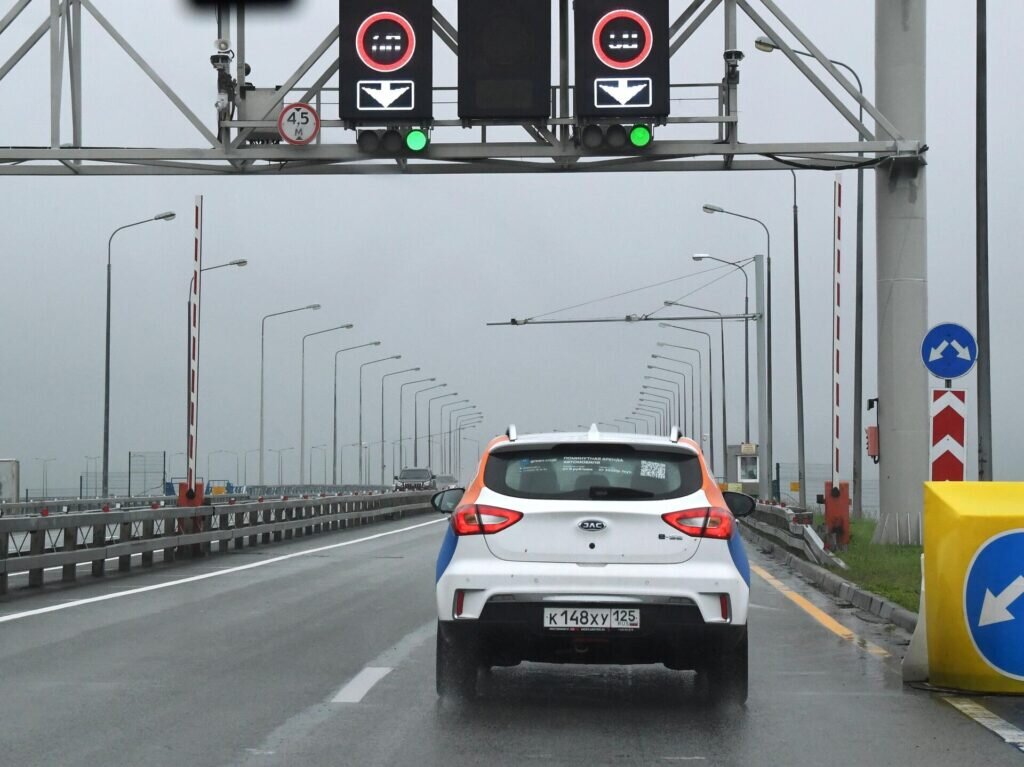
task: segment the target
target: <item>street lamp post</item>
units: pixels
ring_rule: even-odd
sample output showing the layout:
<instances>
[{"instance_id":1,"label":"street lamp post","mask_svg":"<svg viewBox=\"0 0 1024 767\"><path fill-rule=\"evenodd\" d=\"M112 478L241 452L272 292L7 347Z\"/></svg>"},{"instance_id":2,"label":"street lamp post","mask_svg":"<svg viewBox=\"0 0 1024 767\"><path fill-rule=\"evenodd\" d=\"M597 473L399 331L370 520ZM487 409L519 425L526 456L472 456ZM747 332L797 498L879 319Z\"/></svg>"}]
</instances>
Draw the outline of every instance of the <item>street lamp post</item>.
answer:
<instances>
[{"instance_id":1,"label":"street lamp post","mask_svg":"<svg viewBox=\"0 0 1024 767\"><path fill-rule=\"evenodd\" d=\"M664 424L666 435L673 425L676 425L672 422L678 419L673 416L673 404L672 390L661 387L655 387L648 385L642 385L641 401L645 401L652 404L663 404L666 408ZM658 394L657 391L665 392L665 394Z\"/></svg>"},{"instance_id":2,"label":"street lamp post","mask_svg":"<svg viewBox=\"0 0 1024 767\"><path fill-rule=\"evenodd\" d=\"M618 432L622 431L621 430L621 426L612 423L602 422L597 422L597 425L607 427L613 429Z\"/></svg>"},{"instance_id":3,"label":"street lamp post","mask_svg":"<svg viewBox=\"0 0 1024 767\"><path fill-rule=\"evenodd\" d=\"M362 406L363 376L363 371L366 367L394 360L401 359L401 355L390 355L392 356L369 361L361 364L359 369L358 424L358 441L360 445L364 445L363 438L363 410ZM369 474L368 462L364 473L364 461L363 450L360 450L359 461L359 483L369 485Z\"/></svg>"},{"instance_id":4,"label":"street lamp post","mask_svg":"<svg viewBox=\"0 0 1024 767\"><path fill-rule=\"evenodd\" d=\"M644 419L633 417L628 417L623 420L629 423L633 424L635 432L639 433L639 429L642 425L644 434L649 433L649 422Z\"/></svg>"},{"instance_id":5,"label":"street lamp post","mask_svg":"<svg viewBox=\"0 0 1024 767\"><path fill-rule=\"evenodd\" d=\"M649 375L643 379L669 384L674 387L672 390L660 387L650 386L649 388L653 390L666 392L670 394L674 394L676 401L676 418L684 433L689 433L689 424L687 418L687 414L684 406L685 392L685 376L682 385L677 381ZM648 366L649 369L654 366Z\"/></svg>"},{"instance_id":6,"label":"street lamp post","mask_svg":"<svg viewBox=\"0 0 1024 767\"><path fill-rule=\"evenodd\" d=\"M631 418L635 418L643 424L645 434L655 434L657 430L657 420L652 414L642 411L638 408L634 408L632 412Z\"/></svg>"},{"instance_id":7,"label":"street lamp post","mask_svg":"<svg viewBox=\"0 0 1024 767\"><path fill-rule=\"evenodd\" d=\"M342 484L344 480L340 454L338 448L338 375L339 357L342 353L368 347L379 346L381 341L374 341L340 349L335 352L334 361L333 406L332 447L332 484L337 485L340 477Z\"/></svg>"},{"instance_id":8,"label":"street lamp post","mask_svg":"<svg viewBox=\"0 0 1024 767\"><path fill-rule=\"evenodd\" d=\"M664 411L660 408L656 408L651 404L647 403L641 399L634 411L639 414L647 414L655 418L654 428L656 433L660 434L665 431L664 422Z\"/></svg>"},{"instance_id":9,"label":"street lamp post","mask_svg":"<svg viewBox=\"0 0 1024 767\"><path fill-rule=\"evenodd\" d=\"M483 414L478 412L478 413L465 414L456 419L456 431L453 448L450 452L450 458L449 462L448 473L456 477L461 476L462 462L461 447L463 430L474 428L484 421Z\"/></svg>"},{"instance_id":10,"label":"street lamp post","mask_svg":"<svg viewBox=\"0 0 1024 767\"><path fill-rule=\"evenodd\" d=\"M863 391L863 278L864 168L857 168L857 183L855 294L854 381L853 442L853 485L852 512L857 517L862 516L862 469L863 455L860 443L862 427ZM806 509L806 468L804 454L802 346L799 270L798 215L796 173L791 170L793 181L794 285L796 349L798 456L799 505ZM755 40L755 47L762 52L771 52L779 48L774 41L763 35ZM863 85L858 73L850 66L838 60L830 59L831 63L849 72L856 82L858 91L863 95ZM812 53L792 48L794 54L812 58ZM863 105L859 103L859 120L863 123ZM865 137L858 132L858 141L863 141ZM771 299L769 276L769 304ZM863 157L863 153L858 153L858 157Z\"/></svg>"},{"instance_id":11,"label":"street lamp post","mask_svg":"<svg viewBox=\"0 0 1024 767\"><path fill-rule=\"evenodd\" d=\"M121 231L144 224L157 221L173 221L177 215L171 211L158 214L150 218L121 226L113 231L108 241L108 254L106 274L106 304L104 410L102 464L102 497L109 497L109 439L110 405L111 319L112 268L111 267L113 238Z\"/></svg>"},{"instance_id":12,"label":"street lamp post","mask_svg":"<svg viewBox=\"0 0 1024 767\"><path fill-rule=\"evenodd\" d=\"M384 434L385 426L384 420L385 416L385 383L387 378L412 372L418 372L421 368L417 366L403 370L386 373L381 378L381 417L380 422L381 432L381 462L380 483L383 487L385 483L385 452L384 448L385 432Z\"/></svg>"},{"instance_id":13,"label":"street lamp post","mask_svg":"<svg viewBox=\"0 0 1024 767\"><path fill-rule=\"evenodd\" d=\"M306 334L302 337L301 350L300 375L300 443L299 450L300 458L299 485L303 483L306 477L305 464L305 357L306 343L309 338L340 330L347 330L353 327L352 322ZM310 467L309 483L312 484L311 474L312 470Z\"/></svg>"},{"instance_id":14,"label":"street lamp post","mask_svg":"<svg viewBox=\"0 0 1024 767\"><path fill-rule=\"evenodd\" d=\"M270 449L269 452L276 453L278 461L278 466L277 483L279 487L283 484L283 453L296 449L293 447L286 447L288 448L274 449Z\"/></svg>"},{"instance_id":15,"label":"street lamp post","mask_svg":"<svg viewBox=\"0 0 1024 767\"><path fill-rule=\"evenodd\" d=\"M396 468L400 469L405 465L404 452L404 391L407 386L436 381L436 377L430 377L402 383L399 388L399 422L398 459Z\"/></svg>"},{"instance_id":16,"label":"street lamp post","mask_svg":"<svg viewBox=\"0 0 1024 767\"><path fill-rule=\"evenodd\" d=\"M314 484L312 478L312 468L314 451L320 451L323 459L323 482L325 486L327 483L327 467L326 463L327 455L327 444L310 446L310 473L309 484Z\"/></svg>"},{"instance_id":17,"label":"street lamp post","mask_svg":"<svg viewBox=\"0 0 1024 767\"><path fill-rule=\"evenodd\" d=\"M432 404L436 401L456 396L458 396L458 391L443 395L439 395L429 399L427 403L427 467L433 468L432 429ZM462 404L468 402L468 398L454 402L446 403L446 405ZM441 405L442 410L445 405ZM439 429L441 428L439 423Z\"/></svg>"},{"instance_id":18,"label":"street lamp post","mask_svg":"<svg viewBox=\"0 0 1024 767\"><path fill-rule=\"evenodd\" d=\"M419 439L418 422L418 399L419 395L425 392L447 387L447 383L443 383L416 391L414 394L414 435L413 440L414 456L413 463L415 467L419 467L418 454L418 445ZM428 400L428 416L429 414L429 404L430 400Z\"/></svg>"},{"instance_id":19,"label":"street lamp post","mask_svg":"<svg viewBox=\"0 0 1024 767\"><path fill-rule=\"evenodd\" d=\"M243 464L243 484L248 486L247 475L248 477L248 457L250 454L259 453L259 449L255 449L251 450L244 451Z\"/></svg>"},{"instance_id":20,"label":"street lamp post","mask_svg":"<svg viewBox=\"0 0 1024 767\"><path fill-rule=\"evenodd\" d=\"M42 496L45 500L47 496L48 484L48 478L47 467L49 462L54 462L56 458L36 458L36 460L40 462L42 466Z\"/></svg>"},{"instance_id":21,"label":"street lamp post","mask_svg":"<svg viewBox=\"0 0 1024 767\"><path fill-rule=\"evenodd\" d=\"M258 480L260 485L264 485L264 463L265 441L264 416L265 382L264 368L265 354L265 324L268 319L275 317L308 310L320 310L320 304L311 304L306 306L265 315L261 321L260 356L260 374L259 397L260 401L259 414L259 463Z\"/></svg>"},{"instance_id":22,"label":"street lamp post","mask_svg":"<svg viewBox=\"0 0 1024 767\"><path fill-rule=\"evenodd\" d=\"M442 447L441 454L441 463L442 471L447 471L452 463L453 453L453 423L457 423L456 414L464 411L477 409L477 405L468 405L461 408L456 408L448 412L447 450L444 449L445 442L440 443ZM467 412L463 415L470 415ZM447 457L444 455L447 451Z\"/></svg>"},{"instance_id":23,"label":"street lamp post","mask_svg":"<svg viewBox=\"0 0 1024 767\"><path fill-rule=\"evenodd\" d=\"M633 422L626 419L613 419L615 422L629 426L634 434L638 432L637 423Z\"/></svg>"},{"instance_id":24,"label":"street lamp post","mask_svg":"<svg viewBox=\"0 0 1024 767\"><path fill-rule=\"evenodd\" d=\"M749 316L745 316L744 321L744 384L745 418L744 441L750 443L750 378L749 374L750 362L749 339ZM744 297L744 315L749 315L749 279L745 269L746 265L753 262L752 258L737 262L733 262L707 255L699 255L693 257L695 261L712 260L732 267L742 274L745 282Z\"/></svg>"},{"instance_id":25,"label":"street lamp post","mask_svg":"<svg viewBox=\"0 0 1024 767\"><path fill-rule=\"evenodd\" d=\"M725 354L724 341L724 320L721 313L713 310L688 305L676 302L667 302L674 305L678 305L719 316L720 337L721 379L722 401L721 413L722 427L722 454L721 475L724 479L726 470L728 443L727 418L727 402ZM712 357L712 351L710 334L688 328L667 323L659 323L659 327L676 329L699 333L707 337L709 346L709 361ZM713 410L713 404L709 404L709 407ZM713 384L708 388L713 390Z\"/></svg>"},{"instance_id":26,"label":"street lamp post","mask_svg":"<svg viewBox=\"0 0 1024 767\"><path fill-rule=\"evenodd\" d=\"M441 466L441 472L444 468L445 450L444 446L445 424L445 409L468 403L469 399L465 398L464 399L443 404L439 408L438 435L439 439L438 446L439 462ZM433 467L432 453L428 452L429 463ZM430 441L428 437L428 451L429 449ZM450 432L450 425L448 430Z\"/></svg>"},{"instance_id":27,"label":"street lamp post","mask_svg":"<svg viewBox=\"0 0 1024 767\"><path fill-rule=\"evenodd\" d=\"M704 426L703 407L703 389L701 377L692 364L686 361L667 357L662 355L652 354L652 359L660 359L686 366L690 369L689 389L690 411L690 420L691 426L696 423L696 433L697 441L703 451L703 430ZM656 365L648 365L648 369L666 372L679 376L686 382L685 372ZM695 411L694 402L695 387L697 391L697 403L699 407Z\"/></svg>"}]
</instances>

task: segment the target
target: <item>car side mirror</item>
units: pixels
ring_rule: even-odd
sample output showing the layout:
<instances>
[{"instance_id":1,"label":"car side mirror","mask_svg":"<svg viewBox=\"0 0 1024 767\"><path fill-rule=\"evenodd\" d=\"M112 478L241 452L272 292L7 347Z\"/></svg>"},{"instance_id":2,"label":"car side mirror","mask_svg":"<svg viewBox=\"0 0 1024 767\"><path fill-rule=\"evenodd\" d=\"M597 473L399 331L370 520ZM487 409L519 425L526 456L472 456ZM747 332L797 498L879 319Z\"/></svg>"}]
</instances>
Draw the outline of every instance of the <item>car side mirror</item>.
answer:
<instances>
[{"instance_id":1,"label":"car side mirror","mask_svg":"<svg viewBox=\"0 0 1024 767\"><path fill-rule=\"evenodd\" d=\"M393 479L397 481L398 480L398 476L394 474Z\"/></svg>"},{"instance_id":2,"label":"car side mirror","mask_svg":"<svg viewBox=\"0 0 1024 767\"><path fill-rule=\"evenodd\" d=\"M756 503L755 499L748 495L741 493L729 491L724 491L723 496L726 504L733 515L737 518L746 517L753 513L756 507Z\"/></svg>"},{"instance_id":3,"label":"car side mirror","mask_svg":"<svg viewBox=\"0 0 1024 767\"><path fill-rule=\"evenodd\" d=\"M434 494L431 499L431 504L435 511L445 514L451 514L456 508L464 495L465 490L461 488L453 488Z\"/></svg>"}]
</instances>

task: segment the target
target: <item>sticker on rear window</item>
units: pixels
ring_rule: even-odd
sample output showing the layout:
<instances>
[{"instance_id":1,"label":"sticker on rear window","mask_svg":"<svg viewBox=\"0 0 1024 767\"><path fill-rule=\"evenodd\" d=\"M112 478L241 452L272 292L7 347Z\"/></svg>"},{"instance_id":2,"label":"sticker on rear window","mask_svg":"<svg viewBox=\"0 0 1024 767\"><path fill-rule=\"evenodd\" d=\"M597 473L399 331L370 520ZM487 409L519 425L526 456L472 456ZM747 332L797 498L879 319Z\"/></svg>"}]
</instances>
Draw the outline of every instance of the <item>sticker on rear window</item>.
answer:
<instances>
[{"instance_id":1,"label":"sticker on rear window","mask_svg":"<svg viewBox=\"0 0 1024 767\"><path fill-rule=\"evenodd\" d=\"M640 477L659 479L666 479L666 464L661 462L649 461L641 461L640 472Z\"/></svg>"}]
</instances>

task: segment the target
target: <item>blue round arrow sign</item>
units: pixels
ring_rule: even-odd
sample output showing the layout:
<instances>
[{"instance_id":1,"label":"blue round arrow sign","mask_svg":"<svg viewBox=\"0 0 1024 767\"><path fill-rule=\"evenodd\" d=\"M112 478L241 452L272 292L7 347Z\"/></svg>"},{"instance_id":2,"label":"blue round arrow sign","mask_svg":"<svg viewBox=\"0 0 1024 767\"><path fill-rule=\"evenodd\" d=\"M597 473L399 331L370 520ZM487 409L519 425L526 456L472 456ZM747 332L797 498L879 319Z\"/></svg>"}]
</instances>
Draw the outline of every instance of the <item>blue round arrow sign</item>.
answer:
<instances>
[{"instance_id":1,"label":"blue round arrow sign","mask_svg":"<svg viewBox=\"0 0 1024 767\"><path fill-rule=\"evenodd\" d=\"M926 335L922 344L922 361L932 375L942 379L957 378L967 374L973 367L977 360L977 343L972 333L963 326L952 323L945 323L933 327Z\"/></svg>"},{"instance_id":2,"label":"blue round arrow sign","mask_svg":"<svg viewBox=\"0 0 1024 767\"><path fill-rule=\"evenodd\" d=\"M1017 529L995 536L980 547L968 569L965 581L964 610L969 633L977 651L990 666L1005 676L1024 681L1024 530Z\"/></svg>"}]
</instances>

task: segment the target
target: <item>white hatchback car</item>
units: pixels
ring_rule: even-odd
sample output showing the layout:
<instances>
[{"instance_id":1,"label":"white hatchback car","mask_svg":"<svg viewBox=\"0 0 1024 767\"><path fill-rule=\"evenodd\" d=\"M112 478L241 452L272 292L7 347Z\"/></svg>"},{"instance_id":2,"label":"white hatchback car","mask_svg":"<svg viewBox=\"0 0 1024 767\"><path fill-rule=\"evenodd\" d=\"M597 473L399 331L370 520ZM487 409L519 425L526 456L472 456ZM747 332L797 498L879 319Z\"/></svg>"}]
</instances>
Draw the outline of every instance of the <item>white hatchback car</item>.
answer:
<instances>
[{"instance_id":1,"label":"white hatchback car","mask_svg":"<svg viewBox=\"0 0 1024 767\"><path fill-rule=\"evenodd\" d=\"M671 669L694 670L707 677L707 691L720 702L743 703L747 696L747 625L750 571L735 519L754 511L752 497L719 491L697 445L674 430L672 438L599 432L518 435L512 426L505 436L493 440L482 456L476 476L467 489L451 489L433 496L434 508L452 517L436 563L436 595L438 615L436 682L439 695L463 697L475 695L477 672L483 667L516 665L522 662L638 664L663 663Z\"/></svg>"}]
</instances>

